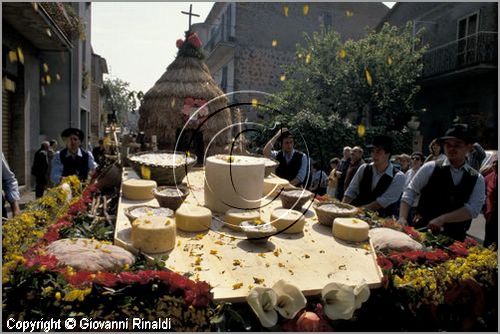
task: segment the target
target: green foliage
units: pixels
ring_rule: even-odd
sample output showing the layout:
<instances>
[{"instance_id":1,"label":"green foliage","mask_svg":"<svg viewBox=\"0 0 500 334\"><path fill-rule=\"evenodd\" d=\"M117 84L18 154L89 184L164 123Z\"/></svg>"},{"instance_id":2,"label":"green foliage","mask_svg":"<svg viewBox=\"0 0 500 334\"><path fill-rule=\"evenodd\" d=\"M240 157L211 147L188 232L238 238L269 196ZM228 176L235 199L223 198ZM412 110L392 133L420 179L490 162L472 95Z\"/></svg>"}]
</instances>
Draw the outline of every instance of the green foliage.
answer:
<instances>
[{"instance_id":1,"label":"green foliage","mask_svg":"<svg viewBox=\"0 0 500 334\"><path fill-rule=\"evenodd\" d=\"M141 91L137 92L130 89L130 84L129 83L118 78L104 78L103 93L105 97L104 107L109 116L110 114L116 113L117 120L120 125L129 127L129 129L136 130L137 126L136 122L138 118L137 113L138 104L140 103L144 95Z\"/></svg>"},{"instance_id":2,"label":"green foliage","mask_svg":"<svg viewBox=\"0 0 500 334\"><path fill-rule=\"evenodd\" d=\"M271 116L270 123L279 122L284 126L300 131L310 148L313 158L320 159L318 155L322 151L325 159L341 155L342 147L346 145L363 145L369 141L374 134L389 133L395 137L396 148L395 153L411 151L411 135L405 125L415 113L413 107L415 97L419 90L416 81L422 69L421 57L426 48L413 49L413 43L418 46L418 36L412 37L412 28L410 24L403 28L399 28L385 24L379 32L369 31L365 37L357 41L349 40L343 43L339 34L330 30L324 30L305 36L305 46L298 45L296 52L297 61L285 67L286 80L273 108L281 110L281 114ZM366 133L364 137L358 136L357 125L362 124L366 126Z\"/></svg>"}]
</instances>

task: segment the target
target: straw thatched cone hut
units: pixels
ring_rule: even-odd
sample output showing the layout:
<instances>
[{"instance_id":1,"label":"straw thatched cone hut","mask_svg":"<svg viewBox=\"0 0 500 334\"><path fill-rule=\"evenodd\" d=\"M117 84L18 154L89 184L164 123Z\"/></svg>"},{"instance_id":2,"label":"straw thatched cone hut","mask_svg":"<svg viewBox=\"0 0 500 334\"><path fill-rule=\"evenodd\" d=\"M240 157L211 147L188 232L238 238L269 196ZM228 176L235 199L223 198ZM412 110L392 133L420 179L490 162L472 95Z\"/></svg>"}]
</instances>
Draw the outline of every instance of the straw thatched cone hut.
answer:
<instances>
[{"instance_id":1,"label":"straw thatched cone hut","mask_svg":"<svg viewBox=\"0 0 500 334\"><path fill-rule=\"evenodd\" d=\"M168 66L166 71L150 90L145 95L140 108L139 129L144 132L148 141L152 135L156 135L158 148L164 150L173 150L180 135L179 145L177 149L183 151L189 150L198 156L198 162L202 161L204 152L210 143L209 155L222 152L224 147L230 142L230 131L226 131L212 140L217 133L231 124L230 110L226 107L228 101L223 92L214 81L203 59L204 57L201 51L201 42L195 33L186 32L185 40L177 40L178 53L176 59ZM194 112L204 105L203 109L196 113Z\"/></svg>"}]
</instances>

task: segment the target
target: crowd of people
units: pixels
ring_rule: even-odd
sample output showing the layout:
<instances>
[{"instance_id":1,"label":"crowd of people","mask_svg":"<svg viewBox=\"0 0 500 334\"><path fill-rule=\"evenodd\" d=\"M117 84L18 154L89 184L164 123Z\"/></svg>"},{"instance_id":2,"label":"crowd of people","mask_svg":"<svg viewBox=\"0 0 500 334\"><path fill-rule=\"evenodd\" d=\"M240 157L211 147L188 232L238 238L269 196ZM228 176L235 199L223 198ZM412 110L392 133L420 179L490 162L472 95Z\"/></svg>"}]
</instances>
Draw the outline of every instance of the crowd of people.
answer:
<instances>
[{"instance_id":1,"label":"crowd of people","mask_svg":"<svg viewBox=\"0 0 500 334\"><path fill-rule=\"evenodd\" d=\"M376 212L381 217L394 216L401 225L410 225L420 230L428 229L435 233L440 233L458 240L464 240L472 220L483 212L486 220L485 245L497 244L498 215L497 200L497 155L493 159L492 166L482 174L478 171L486 155L480 144L471 136L467 124L454 124L442 137L434 139L429 146L429 154L426 158L422 152L394 155L392 138L384 135L374 137L372 143L363 148L359 146L343 148L343 157L330 159L330 175L322 170L320 164L294 148L294 136L287 128L280 129L264 147L263 155L276 159L279 163L275 175L289 180L292 185L303 187L319 195L327 194L331 198ZM272 149L276 143L280 143L282 149L278 151ZM369 154L369 163L363 159L365 151Z\"/></svg>"}]
</instances>

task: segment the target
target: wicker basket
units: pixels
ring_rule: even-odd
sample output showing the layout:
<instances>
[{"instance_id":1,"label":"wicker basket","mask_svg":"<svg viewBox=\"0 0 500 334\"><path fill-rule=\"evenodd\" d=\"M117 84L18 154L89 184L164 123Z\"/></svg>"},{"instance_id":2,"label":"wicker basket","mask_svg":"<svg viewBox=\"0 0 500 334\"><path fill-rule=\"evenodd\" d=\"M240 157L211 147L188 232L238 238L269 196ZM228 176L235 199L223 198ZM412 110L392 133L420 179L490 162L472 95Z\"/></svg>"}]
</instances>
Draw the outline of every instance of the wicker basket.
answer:
<instances>
[{"instance_id":1,"label":"wicker basket","mask_svg":"<svg viewBox=\"0 0 500 334\"><path fill-rule=\"evenodd\" d=\"M177 186L166 186L158 187L152 191L154 196L158 202L161 207L169 208L175 211L180 207L189 194L188 188L182 185ZM161 194L161 192L168 189L174 190L172 191L176 193L178 189L182 194L173 194L171 195Z\"/></svg>"},{"instance_id":2,"label":"wicker basket","mask_svg":"<svg viewBox=\"0 0 500 334\"><path fill-rule=\"evenodd\" d=\"M348 204L336 201L324 201L326 202L315 203L313 206L315 211L318 218L319 223L329 226L333 225L333 220L336 218L354 217L358 212L358 208ZM344 210L337 212L322 209L321 207L328 204L332 204Z\"/></svg>"},{"instance_id":3,"label":"wicker basket","mask_svg":"<svg viewBox=\"0 0 500 334\"><path fill-rule=\"evenodd\" d=\"M313 193L307 190L303 189L293 190L283 191L280 196L281 201L282 203L282 207L288 209L296 209L300 211L303 205L314 197Z\"/></svg>"},{"instance_id":4,"label":"wicker basket","mask_svg":"<svg viewBox=\"0 0 500 334\"><path fill-rule=\"evenodd\" d=\"M197 158L193 153L189 156L194 160L175 167L171 166L168 167L142 163L130 159L145 154L157 154L166 153L179 155L181 157L185 156L184 152L164 151L145 151L128 156L126 160L130 166L134 169L138 176L145 179L148 178L157 182L158 185L162 185L175 186L176 184L180 184L186 175L197 162ZM149 175L144 175L147 169Z\"/></svg>"},{"instance_id":5,"label":"wicker basket","mask_svg":"<svg viewBox=\"0 0 500 334\"><path fill-rule=\"evenodd\" d=\"M98 177L95 185L99 190L104 191L104 190L116 187L119 188L122 180L122 170L121 165L117 163L114 163L104 168Z\"/></svg>"},{"instance_id":6,"label":"wicker basket","mask_svg":"<svg viewBox=\"0 0 500 334\"><path fill-rule=\"evenodd\" d=\"M129 220L131 224L135 219L139 217L140 216L136 216L132 215L132 211L138 208L145 208L154 209L158 209L158 207L151 206L147 205L135 205L137 206L132 206L125 209L124 212L125 215ZM167 215L172 217L174 212L171 209L165 208L163 208L168 210L171 212Z\"/></svg>"}]
</instances>

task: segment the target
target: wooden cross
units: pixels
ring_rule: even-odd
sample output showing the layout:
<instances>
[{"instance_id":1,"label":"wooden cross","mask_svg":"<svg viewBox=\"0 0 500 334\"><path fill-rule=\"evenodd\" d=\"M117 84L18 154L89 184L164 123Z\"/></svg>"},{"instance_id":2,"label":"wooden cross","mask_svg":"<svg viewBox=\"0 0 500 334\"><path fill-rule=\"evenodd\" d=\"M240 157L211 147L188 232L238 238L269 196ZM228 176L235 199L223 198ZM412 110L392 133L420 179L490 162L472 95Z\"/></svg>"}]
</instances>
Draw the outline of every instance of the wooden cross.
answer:
<instances>
[{"instance_id":1,"label":"wooden cross","mask_svg":"<svg viewBox=\"0 0 500 334\"><path fill-rule=\"evenodd\" d=\"M192 13L192 4L190 4L190 7L189 12L181 11L182 15L183 14L189 15L189 26L188 31L192 30L191 29L191 20L192 16L199 17L200 17L200 15Z\"/></svg>"}]
</instances>

